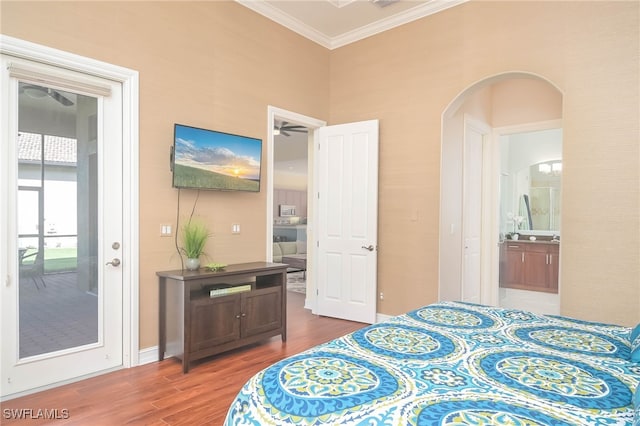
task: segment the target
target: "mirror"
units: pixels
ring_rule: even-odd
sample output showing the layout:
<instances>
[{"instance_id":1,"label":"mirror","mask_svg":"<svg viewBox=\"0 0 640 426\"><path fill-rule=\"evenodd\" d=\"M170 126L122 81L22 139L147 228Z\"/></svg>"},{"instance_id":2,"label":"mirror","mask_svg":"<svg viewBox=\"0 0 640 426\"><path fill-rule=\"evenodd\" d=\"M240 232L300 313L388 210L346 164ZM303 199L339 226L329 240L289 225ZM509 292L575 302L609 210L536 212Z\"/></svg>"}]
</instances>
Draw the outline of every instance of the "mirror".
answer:
<instances>
[{"instance_id":1,"label":"mirror","mask_svg":"<svg viewBox=\"0 0 640 426\"><path fill-rule=\"evenodd\" d=\"M531 235L560 235L560 217L561 209L560 202L562 163L562 129L552 129L523 133L517 133L501 136L501 234L503 238L516 232Z\"/></svg>"}]
</instances>

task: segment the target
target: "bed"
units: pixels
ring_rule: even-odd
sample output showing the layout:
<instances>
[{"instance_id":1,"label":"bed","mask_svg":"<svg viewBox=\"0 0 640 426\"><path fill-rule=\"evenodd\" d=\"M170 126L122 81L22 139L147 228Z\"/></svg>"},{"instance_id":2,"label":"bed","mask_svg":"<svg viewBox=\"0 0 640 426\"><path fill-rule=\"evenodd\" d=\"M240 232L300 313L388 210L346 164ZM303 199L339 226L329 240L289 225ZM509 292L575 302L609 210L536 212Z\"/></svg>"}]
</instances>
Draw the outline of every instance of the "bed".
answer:
<instances>
[{"instance_id":1,"label":"bed","mask_svg":"<svg viewBox=\"0 0 640 426\"><path fill-rule=\"evenodd\" d=\"M632 398L639 399L640 364L631 360L630 328L582 321L564 317L539 315L530 312L454 302L443 302L424 307L364 328L281 361L258 373L245 384L229 408L225 425L442 425L484 424L539 425L631 425L635 423Z\"/></svg>"}]
</instances>

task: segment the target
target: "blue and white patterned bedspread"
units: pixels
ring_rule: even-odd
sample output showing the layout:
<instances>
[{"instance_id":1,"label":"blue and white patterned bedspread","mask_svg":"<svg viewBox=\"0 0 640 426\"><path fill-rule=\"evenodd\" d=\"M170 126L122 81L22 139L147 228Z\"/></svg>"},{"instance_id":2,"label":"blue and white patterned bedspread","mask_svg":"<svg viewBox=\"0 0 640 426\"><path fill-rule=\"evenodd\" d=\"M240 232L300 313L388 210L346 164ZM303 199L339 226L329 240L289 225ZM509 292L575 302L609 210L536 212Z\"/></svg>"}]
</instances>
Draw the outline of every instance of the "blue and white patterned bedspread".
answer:
<instances>
[{"instance_id":1,"label":"blue and white patterned bedspread","mask_svg":"<svg viewBox=\"0 0 640 426\"><path fill-rule=\"evenodd\" d=\"M246 383L230 407L225 424L230 425L467 425L625 425L633 422L632 395L640 379L640 366L629 361L629 328L534 314L522 311L451 302L445 302L427 306L378 324L372 325L274 364L256 375Z\"/></svg>"}]
</instances>

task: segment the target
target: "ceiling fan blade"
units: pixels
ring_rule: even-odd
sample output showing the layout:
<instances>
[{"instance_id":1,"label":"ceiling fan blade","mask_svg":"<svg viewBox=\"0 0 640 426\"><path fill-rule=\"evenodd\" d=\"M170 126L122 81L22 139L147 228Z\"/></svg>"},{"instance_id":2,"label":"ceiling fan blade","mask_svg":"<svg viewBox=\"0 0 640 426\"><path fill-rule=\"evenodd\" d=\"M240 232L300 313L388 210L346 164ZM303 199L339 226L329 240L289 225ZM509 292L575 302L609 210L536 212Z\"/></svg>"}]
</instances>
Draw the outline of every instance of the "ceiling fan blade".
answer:
<instances>
[{"instance_id":1,"label":"ceiling fan blade","mask_svg":"<svg viewBox=\"0 0 640 426\"><path fill-rule=\"evenodd\" d=\"M280 127L286 128L287 130L298 129L306 129L306 127L304 126L298 125L292 124L294 125L288 125L284 124Z\"/></svg>"},{"instance_id":2,"label":"ceiling fan blade","mask_svg":"<svg viewBox=\"0 0 640 426\"><path fill-rule=\"evenodd\" d=\"M307 130L305 127L297 126L290 126L284 129L287 131L296 132L307 132Z\"/></svg>"},{"instance_id":3,"label":"ceiling fan blade","mask_svg":"<svg viewBox=\"0 0 640 426\"><path fill-rule=\"evenodd\" d=\"M280 130L280 134L286 136L286 137L290 136L290 134L283 130Z\"/></svg>"},{"instance_id":4,"label":"ceiling fan blade","mask_svg":"<svg viewBox=\"0 0 640 426\"><path fill-rule=\"evenodd\" d=\"M48 89L48 94L54 99L61 104L65 106L70 106L74 104L73 102L61 94L57 91L52 89Z\"/></svg>"}]
</instances>

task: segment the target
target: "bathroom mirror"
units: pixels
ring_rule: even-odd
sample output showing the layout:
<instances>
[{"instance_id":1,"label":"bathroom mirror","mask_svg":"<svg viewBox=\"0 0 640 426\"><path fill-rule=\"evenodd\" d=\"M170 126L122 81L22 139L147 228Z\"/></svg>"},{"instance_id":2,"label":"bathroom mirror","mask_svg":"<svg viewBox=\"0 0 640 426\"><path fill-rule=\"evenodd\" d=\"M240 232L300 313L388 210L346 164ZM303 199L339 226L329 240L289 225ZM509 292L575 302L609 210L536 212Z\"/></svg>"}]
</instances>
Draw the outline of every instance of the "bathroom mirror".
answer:
<instances>
[{"instance_id":1,"label":"bathroom mirror","mask_svg":"<svg viewBox=\"0 0 640 426\"><path fill-rule=\"evenodd\" d=\"M501 233L506 236L515 232L531 235L560 235L560 219L561 207L560 202L562 167L562 128L506 135L501 137Z\"/></svg>"}]
</instances>

